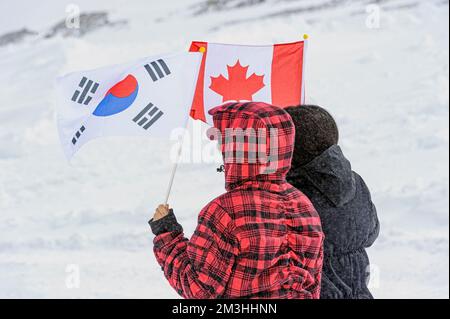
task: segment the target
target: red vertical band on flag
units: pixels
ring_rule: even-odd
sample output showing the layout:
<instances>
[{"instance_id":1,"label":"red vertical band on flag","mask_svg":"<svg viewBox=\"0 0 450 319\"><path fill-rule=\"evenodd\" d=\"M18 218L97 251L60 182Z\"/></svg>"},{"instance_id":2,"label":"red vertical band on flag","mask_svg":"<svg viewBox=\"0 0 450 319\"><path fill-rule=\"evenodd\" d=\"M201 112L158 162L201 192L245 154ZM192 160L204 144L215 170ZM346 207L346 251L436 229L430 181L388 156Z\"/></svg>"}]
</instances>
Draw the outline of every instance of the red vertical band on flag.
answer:
<instances>
[{"instance_id":1,"label":"red vertical band on flag","mask_svg":"<svg viewBox=\"0 0 450 319\"><path fill-rule=\"evenodd\" d=\"M206 118L204 106L204 82L206 62L207 52L207 46L208 46L207 42L192 42L191 46L189 50L191 52L201 52L201 48L204 48L203 56L201 64L198 78L194 97L190 115L193 119L202 121L206 122Z\"/></svg>"},{"instance_id":2,"label":"red vertical band on flag","mask_svg":"<svg viewBox=\"0 0 450 319\"><path fill-rule=\"evenodd\" d=\"M287 44L280 44L274 45L274 50L272 66L272 104L281 107L285 107L299 105L303 100L302 94L303 76L304 47L305 43L303 41Z\"/></svg>"}]
</instances>

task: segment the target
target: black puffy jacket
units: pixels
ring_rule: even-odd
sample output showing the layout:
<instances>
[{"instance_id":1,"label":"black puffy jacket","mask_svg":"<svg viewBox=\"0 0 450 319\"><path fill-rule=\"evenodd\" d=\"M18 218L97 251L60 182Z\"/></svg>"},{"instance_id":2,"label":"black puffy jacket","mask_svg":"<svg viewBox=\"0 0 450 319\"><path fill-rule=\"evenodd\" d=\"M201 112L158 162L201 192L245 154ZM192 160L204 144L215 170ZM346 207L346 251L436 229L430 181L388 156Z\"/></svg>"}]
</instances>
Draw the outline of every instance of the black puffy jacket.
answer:
<instances>
[{"instance_id":1,"label":"black puffy jacket","mask_svg":"<svg viewBox=\"0 0 450 319\"><path fill-rule=\"evenodd\" d=\"M369 299L373 298L367 286L370 273L368 256L365 249L371 246L379 235L379 223L375 206L372 202L370 193L362 178L351 169L350 163L344 156L340 147L335 144L312 161L304 166L292 169L288 176L288 181L308 196L320 215L325 236L324 251L324 260L321 295L321 299Z\"/></svg>"}]
</instances>

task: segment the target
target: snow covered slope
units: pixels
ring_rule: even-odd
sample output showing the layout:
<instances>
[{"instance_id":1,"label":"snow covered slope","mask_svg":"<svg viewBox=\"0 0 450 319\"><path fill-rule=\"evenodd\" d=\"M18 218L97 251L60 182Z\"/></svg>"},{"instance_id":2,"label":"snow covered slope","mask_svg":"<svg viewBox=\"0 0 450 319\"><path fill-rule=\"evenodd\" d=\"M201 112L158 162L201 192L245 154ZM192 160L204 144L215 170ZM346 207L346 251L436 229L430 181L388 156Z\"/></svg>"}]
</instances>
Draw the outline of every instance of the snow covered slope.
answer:
<instances>
[{"instance_id":1,"label":"snow covered slope","mask_svg":"<svg viewBox=\"0 0 450 319\"><path fill-rule=\"evenodd\" d=\"M169 159L170 145L162 141L139 138L114 138L96 141L83 148L70 165L66 162L60 147L54 122L54 77L67 72L123 62L144 56L187 48L191 40L203 40L238 43L271 43L297 40L304 32L311 35L307 75L307 100L330 109L339 122L344 151L372 190L382 224L381 237L369 252L373 266L372 290L377 298L449 298L449 82L448 1L380 0L380 28L367 27L367 1L321 1L304 0L230 1L224 6L205 6L201 0L151 1L101 0L97 1L77 0L83 13L107 13L96 17L83 35L52 33L66 16L66 5L73 1L45 0L31 7L29 1L0 2L0 151L0 297L76 298L85 297L176 298L177 294L169 287L152 254L152 236L146 223L156 205L163 200L171 164ZM216 164L184 163L179 169L171 201L188 236L194 230L198 210L211 199L223 192L223 177L215 172ZM79 287L70 289L75 270L79 270Z\"/></svg>"}]
</instances>

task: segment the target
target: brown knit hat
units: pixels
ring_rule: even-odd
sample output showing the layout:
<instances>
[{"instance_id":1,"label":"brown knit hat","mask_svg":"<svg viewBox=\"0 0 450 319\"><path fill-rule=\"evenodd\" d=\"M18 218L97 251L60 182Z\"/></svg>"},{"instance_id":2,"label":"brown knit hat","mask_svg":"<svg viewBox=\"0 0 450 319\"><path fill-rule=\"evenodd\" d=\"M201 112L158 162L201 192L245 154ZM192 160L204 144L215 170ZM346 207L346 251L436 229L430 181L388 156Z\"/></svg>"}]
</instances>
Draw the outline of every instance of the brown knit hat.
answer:
<instances>
[{"instance_id":1,"label":"brown knit hat","mask_svg":"<svg viewBox=\"0 0 450 319\"><path fill-rule=\"evenodd\" d=\"M323 108L315 105L302 105L300 106L287 108L286 110L291 116L295 124L296 129L295 148L293 160L293 168L305 165L321 154L333 145L337 144L339 140L339 133L337 125L330 113Z\"/></svg>"}]
</instances>

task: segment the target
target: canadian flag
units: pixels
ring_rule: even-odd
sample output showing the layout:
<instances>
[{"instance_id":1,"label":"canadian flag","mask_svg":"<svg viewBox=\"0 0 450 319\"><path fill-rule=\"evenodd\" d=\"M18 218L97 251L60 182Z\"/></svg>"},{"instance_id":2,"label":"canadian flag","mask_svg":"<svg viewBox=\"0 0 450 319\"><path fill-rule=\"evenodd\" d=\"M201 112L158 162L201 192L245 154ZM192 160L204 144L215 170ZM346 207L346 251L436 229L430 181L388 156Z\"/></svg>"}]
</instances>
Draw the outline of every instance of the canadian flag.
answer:
<instances>
[{"instance_id":1,"label":"canadian flag","mask_svg":"<svg viewBox=\"0 0 450 319\"><path fill-rule=\"evenodd\" d=\"M304 79L306 41L298 41L300 42L260 46L232 45L201 42L192 42L189 52L204 52L191 111L191 118L211 123L211 119L208 113L210 109L230 101L255 101L269 103L280 107L295 106L304 102L305 90Z\"/></svg>"}]
</instances>

